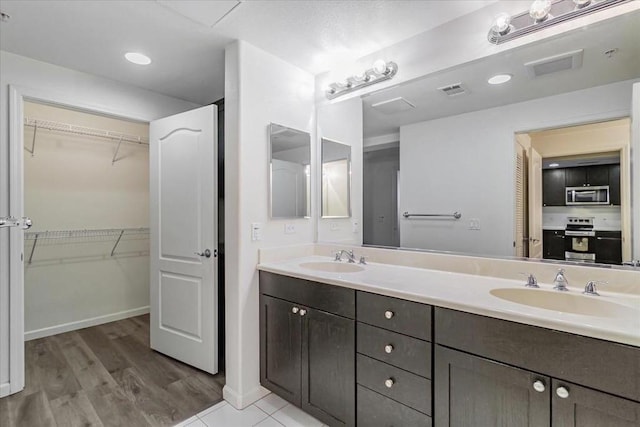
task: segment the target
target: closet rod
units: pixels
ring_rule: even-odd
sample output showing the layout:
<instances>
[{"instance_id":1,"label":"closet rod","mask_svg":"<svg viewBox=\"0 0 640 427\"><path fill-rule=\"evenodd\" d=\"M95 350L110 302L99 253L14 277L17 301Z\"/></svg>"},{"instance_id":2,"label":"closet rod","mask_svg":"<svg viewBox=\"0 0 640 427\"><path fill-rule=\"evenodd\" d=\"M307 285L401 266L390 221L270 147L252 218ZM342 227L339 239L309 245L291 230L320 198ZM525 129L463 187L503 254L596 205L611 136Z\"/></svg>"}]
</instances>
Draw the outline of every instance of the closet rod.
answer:
<instances>
[{"instance_id":1,"label":"closet rod","mask_svg":"<svg viewBox=\"0 0 640 427\"><path fill-rule=\"evenodd\" d=\"M52 131L57 131L81 135L97 137L115 140L122 140L122 142L136 143L142 145L148 145L149 143L148 138L141 136L128 134L107 130L87 127L49 120L42 120L24 116L24 123L26 126L33 127L37 129L44 129ZM32 155L35 145L35 135L34 138L31 150Z\"/></svg>"}]
</instances>

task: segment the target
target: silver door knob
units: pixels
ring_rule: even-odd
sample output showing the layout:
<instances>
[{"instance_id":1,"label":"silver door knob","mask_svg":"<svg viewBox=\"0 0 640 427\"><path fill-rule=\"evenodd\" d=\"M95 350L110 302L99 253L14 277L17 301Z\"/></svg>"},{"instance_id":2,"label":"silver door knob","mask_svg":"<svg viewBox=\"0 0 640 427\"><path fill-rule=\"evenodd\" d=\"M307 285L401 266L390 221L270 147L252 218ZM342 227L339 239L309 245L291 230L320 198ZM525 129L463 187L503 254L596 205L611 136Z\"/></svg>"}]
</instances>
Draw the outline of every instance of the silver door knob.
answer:
<instances>
[{"instance_id":1,"label":"silver door knob","mask_svg":"<svg viewBox=\"0 0 640 427\"><path fill-rule=\"evenodd\" d=\"M199 256L203 256L207 258L210 258L211 256L211 251L208 249L206 249L202 252L195 252L195 254Z\"/></svg>"},{"instance_id":2,"label":"silver door knob","mask_svg":"<svg viewBox=\"0 0 640 427\"><path fill-rule=\"evenodd\" d=\"M567 388L561 386L556 389L556 392L557 396L564 399L569 397L569 392Z\"/></svg>"},{"instance_id":3,"label":"silver door knob","mask_svg":"<svg viewBox=\"0 0 640 427\"><path fill-rule=\"evenodd\" d=\"M540 392L544 392L546 388L544 382L540 380L536 380L533 384L533 387L535 391Z\"/></svg>"},{"instance_id":4,"label":"silver door knob","mask_svg":"<svg viewBox=\"0 0 640 427\"><path fill-rule=\"evenodd\" d=\"M388 378L390 379L385 380L385 385L387 388L391 388L394 384L395 383L393 379L392 378Z\"/></svg>"},{"instance_id":5,"label":"silver door knob","mask_svg":"<svg viewBox=\"0 0 640 427\"><path fill-rule=\"evenodd\" d=\"M299 312L300 316L302 316L306 315L307 311L308 310L302 309L301 308Z\"/></svg>"},{"instance_id":6,"label":"silver door knob","mask_svg":"<svg viewBox=\"0 0 640 427\"><path fill-rule=\"evenodd\" d=\"M384 350L387 354L390 354L393 350L394 349L393 345L389 344L387 345L385 345Z\"/></svg>"},{"instance_id":7,"label":"silver door knob","mask_svg":"<svg viewBox=\"0 0 640 427\"><path fill-rule=\"evenodd\" d=\"M292 309L292 313L297 314L299 310L299 308L297 307L293 307Z\"/></svg>"},{"instance_id":8,"label":"silver door knob","mask_svg":"<svg viewBox=\"0 0 640 427\"><path fill-rule=\"evenodd\" d=\"M394 315L395 314L391 311L387 310L388 311L385 311L384 315L386 319L391 319Z\"/></svg>"}]
</instances>

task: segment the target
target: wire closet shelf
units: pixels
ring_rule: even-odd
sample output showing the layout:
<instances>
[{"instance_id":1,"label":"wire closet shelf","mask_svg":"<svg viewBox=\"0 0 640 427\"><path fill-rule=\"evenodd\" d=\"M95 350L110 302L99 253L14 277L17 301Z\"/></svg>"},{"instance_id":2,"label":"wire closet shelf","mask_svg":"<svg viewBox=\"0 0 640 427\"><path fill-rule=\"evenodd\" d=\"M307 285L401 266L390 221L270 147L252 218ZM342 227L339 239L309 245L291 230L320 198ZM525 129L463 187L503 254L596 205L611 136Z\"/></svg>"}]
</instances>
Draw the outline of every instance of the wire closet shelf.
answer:
<instances>
[{"instance_id":1,"label":"wire closet shelf","mask_svg":"<svg viewBox=\"0 0 640 427\"><path fill-rule=\"evenodd\" d=\"M116 239L110 253L113 257L119 244L122 240L138 240L147 239L149 235L149 228L142 228L122 228L100 229L54 230L56 231L33 231L25 232L25 241L33 241L28 260L28 265L32 263L34 253L38 245L44 244L69 243L80 243L104 242Z\"/></svg>"},{"instance_id":2,"label":"wire closet shelf","mask_svg":"<svg viewBox=\"0 0 640 427\"><path fill-rule=\"evenodd\" d=\"M149 146L149 139L143 136L124 133L101 129L82 126L50 120L44 120L24 116L24 125L30 127L34 128L33 136L30 149L25 143L24 147L33 157L35 154L35 143L38 130L45 130L59 132L69 133L77 135L88 136L107 139L114 141L119 141L112 160L112 164L119 160L117 157L120 147L123 142Z\"/></svg>"}]
</instances>

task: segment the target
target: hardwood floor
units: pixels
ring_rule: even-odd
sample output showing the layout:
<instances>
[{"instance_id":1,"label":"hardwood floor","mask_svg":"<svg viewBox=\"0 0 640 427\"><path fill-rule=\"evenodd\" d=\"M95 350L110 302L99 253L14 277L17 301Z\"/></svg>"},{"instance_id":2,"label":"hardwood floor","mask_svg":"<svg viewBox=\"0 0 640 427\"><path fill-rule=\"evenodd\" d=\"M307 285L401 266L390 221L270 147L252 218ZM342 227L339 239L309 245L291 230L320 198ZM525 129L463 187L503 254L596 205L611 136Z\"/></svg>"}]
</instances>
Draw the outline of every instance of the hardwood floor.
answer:
<instances>
[{"instance_id":1,"label":"hardwood floor","mask_svg":"<svg viewBox=\"0 0 640 427\"><path fill-rule=\"evenodd\" d=\"M51 426L55 427L92 426L171 426L197 413L222 400L223 374L213 376L149 349L149 316L145 315L32 341L25 342L26 382L22 392L0 399L0 427L30 427Z\"/></svg>"}]
</instances>

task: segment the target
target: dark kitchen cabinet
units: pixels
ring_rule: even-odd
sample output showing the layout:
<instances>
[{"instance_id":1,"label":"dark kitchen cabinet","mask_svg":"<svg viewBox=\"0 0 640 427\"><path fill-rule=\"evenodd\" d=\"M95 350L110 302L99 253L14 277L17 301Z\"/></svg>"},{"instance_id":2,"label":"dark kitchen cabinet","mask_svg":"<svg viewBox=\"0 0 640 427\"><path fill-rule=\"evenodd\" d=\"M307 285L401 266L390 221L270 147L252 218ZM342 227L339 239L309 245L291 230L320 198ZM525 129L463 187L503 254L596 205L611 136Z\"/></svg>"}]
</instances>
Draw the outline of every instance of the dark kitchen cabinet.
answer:
<instances>
[{"instance_id":1,"label":"dark kitchen cabinet","mask_svg":"<svg viewBox=\"0 0 640 427\"><path fill-rule=\"evenodd\" d=\"M621 205L620 180L620 164L614 165L609 165L609 176L610 198L610 203L613 205Z\"/></svg>"},{"instance_id":2,"label":"dark kitchen cabinet","mask_svg":"<svg viewBox=\"0 0 640 427\"><path fill-rule=\"evenodd\" d=\"M596 165L598 166L576 167L566 168L566 187L596 186L609 185L609 165Z\"/></svg>"},{"instance_id":3,"label":"dark kitchen cabinet","mask_svg":"<svg viewBox=\"0 0 640 427\"><path fill-rule=\"evenodd\" d=\"M566 201L565 196L565 169L546 169L542 171L543 187L543 206L564 206Z\"/></svg>"},{"instance_id":4,"label":"dark kitchen cabinet","mask_svg":"<svg viewBox=\"0 0 640 427\"><path fill-rule=\"evenodd\" d=\"M355 312L355 292L349 289L260 272L260 376L262 385L330 426L355 426L355 320L342 315ZM339 313L332 313L316 307L331 307Z\"/></svg>"},{"instance_id":5,"label":"dark kitchen cabinet","mask_svg":"<svg viewBox=\"0 0 640 427\"><path fill-rule=\"evenodd\" d=\"M564 230L543 230L543 259L565 260L565 235Z\"/></svg>"},{"instance_id":6,"label":"dark kitchen cabinet","mask_svg":"<svg viewBox=\"0 0 640 427\"><path fill-rule=\"evenodd\" d=\"M622 264L622 236L620 231L596 231L595 245L596 263L615 264Z\"/></svg>"},{"instance_id":7,"label":"dark kitchen cabinet","mask_svg":"<svg viewBox=\"0 0 640 427\"><path fill-rule=\"evenodd\" d=\"M436 345L435 354L435 425L440 426L530 426L541 427L550 425L549 415L551 398L549 392L550 378L517 368Z\"/></svg>"}]
</instances>

